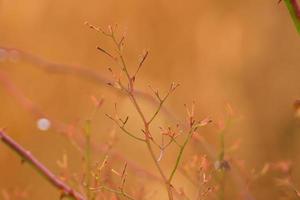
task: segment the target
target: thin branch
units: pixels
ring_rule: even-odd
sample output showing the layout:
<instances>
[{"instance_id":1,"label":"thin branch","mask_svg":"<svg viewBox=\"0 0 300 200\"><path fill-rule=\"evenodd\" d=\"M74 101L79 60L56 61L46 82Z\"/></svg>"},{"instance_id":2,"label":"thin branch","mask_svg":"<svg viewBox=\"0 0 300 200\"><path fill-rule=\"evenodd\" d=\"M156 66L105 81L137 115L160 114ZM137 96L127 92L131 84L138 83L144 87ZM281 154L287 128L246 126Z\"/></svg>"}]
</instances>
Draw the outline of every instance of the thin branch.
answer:
<instances>
[{"instance_id":1,"label":"thin branch","mask_svg":"<svg viewBox=\"0 0 300 200\"><path fill-rule=\"evenodd\" d=\"M85 25L89 26L90 28L94 30L107 36L111 35L110 34L104 31L101 27L97 27L93 25L88 22L85 22Z\"/></svg>"},{"instance_id":2,"label":"thin branch","mask_svg":"<svg viewBox=\"0 0 300 200\"><path fill-rule=\"evenodd\" d=\"M153 91L158 99L159 101L159 105L156 110L152 117L150 119L147 123L150 124L151 124L151 123L156 117L160 111L164 103L172 92L180 85L178 84L172 83L169 90L165 96L165 97L161 99L158 93L158 91L154 92L154 89Z\"/></svg>"},{"instance_id":3,"label":"thin branch","mask_svg":"<svg viewBox=\"0 0 300 200\"><path fill-rule=\"evenodd\" d=\"M121 176L121 187L120 185L121 190L123 190L125 185L126 178L127 174L126 173L127 167L127 163L125 163Z\"/></svg>"},{"instance_id":4,"label":"thin branch","mask_svg":"<svg viewBox=\"0 0 300 200\"><path fill-rule=\"evenodd\" d=\"M144 62L148 56L149 52L147 50L146 52L143 56L135 73L133 77L134 81L136 77L136 76L140 70Z\"/></svg>"},{"instance_id":5,"label":"thin branch","mask_svg":"<svg viewBox=\"0 0 300 200\"><path fill-rule=\"evenodd\" d=\"M168 180L170 184L174 176L176 171L177 171L179 164L182 158L182 156L188 142L189 142L193 135L196 130L200 127L206 126L208 124L212 122L210 119L205 119L197 123L196 124L193 118L194 118L193 114L194 115L193 111L194 107L192 107L191 116L190 114L190 119L192 122L191 127L186 138L184 142L181 146L179 151L178 156L177 156L175 165L170 175ZM187 110L189 113L188 109Z\"/></svg>"},{"instance_id":6,"label":"thin branch","mask_svg":"<svg viewBox=\"0 0 300 200\"><path fill-rule=\"evenodd\" d=\"M68 185L62 181L57 177L47 168L39 161L27 150L20 145L2 131L0 131L0 139L8 146L25 160L30 164L44 177L55 187L63 191L63 195L66 196L71 197L77 200L85 200L85 197L81 194L73 189Z\"/></svg>"},{"instance_id":7,"label":"thin branch","mask_svg":"<svg viewBox=\"0 0 300 200\"><path fill-rule=\"evenodd\" d=\"M127 130L124 126L125 125L120 125L116 119L115 119L111 116L107 114L106 115L107 117L117 124L118 127L125 133L131 137L139 141L141 141L145 142L145 139L141 138L138 137L133 134Z\"/></svg>"},{"instance_id":8,"label":"thin branch","mask_svg":"<svg viewBox=\"0 0 300 200\"><path fill-rule=\"evenodd\" d=\"M187 144L191 138L195 130L194 127L192 127L189 132L188 135L185 140L183 144L183 145L180 146L180 149L178 155L176 159L175 166L174 166L172 171L168 179L168 181L170 184L172 180L178 167L180 162L185 148Z\"/></svg>"},{"instance_id":9,"label":"thin branch","mask_svg":"<svg viewBox=\"0 0 300 200\"><path fill-rule=\"evenodd\" d=\"M98 46L97 49L108 56L114 60L116 59L113 55L104 49Z\"/></svg>"}]
</instances>

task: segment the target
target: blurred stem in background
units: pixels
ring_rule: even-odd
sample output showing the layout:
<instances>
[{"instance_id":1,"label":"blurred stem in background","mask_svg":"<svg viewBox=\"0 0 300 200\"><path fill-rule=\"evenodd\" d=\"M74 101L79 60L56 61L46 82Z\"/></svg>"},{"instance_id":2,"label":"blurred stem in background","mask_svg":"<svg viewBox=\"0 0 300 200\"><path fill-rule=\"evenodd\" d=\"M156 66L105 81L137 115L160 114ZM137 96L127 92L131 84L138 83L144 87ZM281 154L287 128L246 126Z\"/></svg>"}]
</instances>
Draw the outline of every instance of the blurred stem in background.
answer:
<instances>
[{"instance_id":1,"label":"blurred stem in background","mask_svg":"<svg viewBox=\"0 0 300 200\"><path fill-rule=\"evenodd\" d=\"M91 138L90 140L91 134L91 120L86 120L85 124L85 128L84 133L85 131L85 144L86 142L85 151L85 155L84 159L85 163L85 179L86 193L87 199L91 199L91 194L90 190L91 184Z\"/></svg>"},{"instance_id":2,"label":"blurred stem in background","mask_svg":"<svg viewBox=\"0 0 300 200\"><path fill-rule=\"evenodd\" d=\"M299 34L300 34L300 9L298 0L284 0L285 3L294 22L296 28Z\"/></svg>"},{"instance_id":3,"label":"blurred stem in background","mask_svg":"<svg viewBox=\"0 0 300 200\"><path fill-rule=\"evenodd\" d=\"M84 126L85 142L85 153L84 157L85 167L85 179L86 195L88 200L92 200L95 199L95 194L94 196L91 192L92 176L91 172L92 170L92 152L91 137L92 131L91 127L92 121L94 118L99 108L102 104L103 103L103 99L99 100L93 100L98 102L95 102L95 107L90 116L85 122Z\"/></svg>"},{"instance_id":4,"label":"blurred stem in background","mask_svg":"<svg viewBox=\"0 0 300 200\"><path fill-rule=\"evenodd\" d=\"M220 187L218 198L220 200L224 200L225 198L225 192L226 170L227 172L230 168L230 164L228 162L225 158L225 133L230 125L232 120L231 119L230 115L226 120L224 126L221 130L219 134L220 150L218 157L218 159L215 164L215 167L219 172L217 176L217 179L219 183Z\"/></svg>"},{"instance_id":5,"label":"blurred stem in background","mask_svg":"<svg viewBox=\"0 0 300 200\"><path fill-rule=\"evenodd\" d=\"M41 162L28 150L19 144L13 139L6 134L1 130L0 131L0 141L1 141L9 147L9 148L22 157L22 162L26 161L29 164L40 174L47 180L55 187L61 191L61 195L60 199L64 199L69 198L67 199L82 200L86 200L86 199L83 195L72 188L64 182L58 177Z\"/></svg>"}]
</instances>

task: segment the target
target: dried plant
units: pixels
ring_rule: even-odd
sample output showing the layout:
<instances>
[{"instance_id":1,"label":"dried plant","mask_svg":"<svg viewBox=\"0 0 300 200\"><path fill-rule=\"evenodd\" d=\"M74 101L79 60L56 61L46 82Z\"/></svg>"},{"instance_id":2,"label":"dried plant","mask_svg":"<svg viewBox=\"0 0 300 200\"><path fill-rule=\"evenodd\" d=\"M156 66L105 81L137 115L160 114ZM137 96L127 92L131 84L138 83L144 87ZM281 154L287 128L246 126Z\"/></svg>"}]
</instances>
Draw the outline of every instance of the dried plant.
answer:
<instances>
[{"instance_id":1,"label":"dried plant","mask_svg":"<svg viewBox=\"0 0 300 200\"><path fill-rule=\"evenodd\" d=\"M208 124L211 121L206 119L202 121L198 121L194 119L194 104L191 109L192 110L187 109L188 117L188 124L189 130L185 136L186 137L183 144L179 144L176 140L177 135L170 131L166 133L162 134L162 142L165 136L169 137L169 142L166 144L160 144L153 138L153 134L151 128L152 123L156 118L165 102L171 93L173 93L179 84L172 83L167 93L162 96L158 91L151 88L159 103L153 115L148 119L141 106L140 103L136 97L135 90L135 84L138 72L139 72L148 55L148 52L145 53L138 65L136 71L132 74L130 73L125 59L123 54L125 37L123 36L119 39L117 38L116 33L117 26L109 26L108 32L87 22L85 23L92 29L111 39L114 44L116 52L116 55L113 54L101 47L97 47L98 50L106 55L114 61L120 68L122 74L126 77L126 81L122 81L120 76L116 75L110 67L109 69L112 73L114 78L114 82L107 83L112 87L117 89L127 95L143 123L143 128L141 128L141 137L136 134L132 133L125 127L129 119L128 115L125 119L120 118L117 112L117 107L115 104L115 117L107 115L112 121L116 123L123 132L137 141L144 143L163 181L169 199L172 200L174 195L174 186L171 184L180 162L185 148L186 148L187 144L197 130L199 128ZM171 171L170 175L167 175L160 165L160 161L164 151L172 142L178 146L179 150L173 169ZM154 147L158 147L161 153L159 157L155 153Z\"/></svg>"},{"instance_id":2,"label":"dried plant","mask_svg":"<svg viewBox=\"0 0 300 200\"><path fill-rule=\"evenodd\" d=\"M148 56L148 52L145 52L135 71L131 76L127 67L125 59L122 54L125 38L123 37L118 41L115 35L115 27L110 27L108 33L96 27L89 25L92 28L111 38L114 43L117 50L117 56L115 56L101 47L97 47L97 49L112 59L121 66L121 71L127 77L127 82L124 84L119 77L114 74L114 81L108 84L128 96L144 124L142 130L141 137L134 134L127 130L126 125L130 117L122 119L118 116L117 109L117 105L115 105L116 117L106 115L112 120L129 136L134 139L145 144L164 183L169 199L173 199L173 193L177 191L173 189L172 180L179 166L185 148L190 139L199 127L204 126L210 122L210 120L196 121L194 118L194 104L191 110L187 109L188 115L188 122L189 130L183 144L176 141L177 134L173 133L169 127L167 132L162 130L161 137L162 139L160 145L152 136L151 127L152 123L156 118L161 110L163 109L163 105L171 93L173 93L179 84L172 83L168 91L165 95L161 96L158 91L150 87L159 103L156 110L150 118L146 119L139 102L135 96L139 94L134 87L137 76L145 61ZM83 186L85 189L85 196L63 183L61 179L67 179L66 176L57 177L25 149L13 140L3 132L1 132L1 140L8 145L42 173L52 184L63 191L62 197L68 196L77 199L92 199L96 198L95 191L102 190L106 190L129 199L134 199L124 191L124 186L126 178L127 161L122 173L117 173L115 169L111 171L121 177L121 185L117 189L113 189L107 186L99 185L100 173L108 159L102 163L101 168L97 167L98 171L92 175L92 169L91 154L92 150L91 137L91 123L95 112L99 108L103 101L92 97L93 102L95 103L96 109L93 113L90 119L86 120L85 126L83 132L85 142L83 151L85 164L84 165L84 173ZM160 165L160 161L163 157L164 152L167 147L173 143L178 146L179 152L170 175L166 174ZM23 96L3 74L0 79L4 82L5 86L11 94L17 97L23 105L37 116L45 116L30 101ZM66 171L66 156L64 156L62 161L57 164ZM37 60L44 66L49 66L39 59L31 56L28 58ZM155 153L154 147L159 147L160 153L159 157ZM70 132L67 135L73 140L74 133ZM61 130L61 125L56 125L54 122L54 126ZM50 126L48 119L44 118L47 122L47 127ZM165 138L170 140L166 143L164 142ZM109 70L113 73L113 69ZM78 148L81 149L80 145Z\"/></svg>"}]
</instances>

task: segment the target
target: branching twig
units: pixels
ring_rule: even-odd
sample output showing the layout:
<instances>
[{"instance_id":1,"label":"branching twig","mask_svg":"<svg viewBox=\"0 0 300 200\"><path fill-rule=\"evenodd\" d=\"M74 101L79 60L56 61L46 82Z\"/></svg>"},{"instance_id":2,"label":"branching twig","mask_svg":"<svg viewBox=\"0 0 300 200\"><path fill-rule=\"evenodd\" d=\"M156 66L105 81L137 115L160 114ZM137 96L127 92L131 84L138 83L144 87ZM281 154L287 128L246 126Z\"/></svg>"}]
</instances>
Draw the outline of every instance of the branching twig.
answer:
<instances>
[{"instance_id":1,"label":"branching twig","mask_svg":"<svg viewBox=\"0 0 300 200\"><path fill-rule=\"evenodd\" d=\"M135 77L130 75L129 71L128 70L127 65L123 56L121 47L120 46L118 41L115 36L114 29L110 28L110 33L105 35L111 38L115 45L117 49L118 58L119 58L121 62L120 65L122 71L123 71L127 78L128 84L128 88L124 87L120 80L119 79L118 85L120 85L127 95L131 101L133 105L143 122L144 126L144 130L143 130L145 137L144 142L145 142L152 159L154 161L155 165L159 172L161 177L163 180L165 184L166 189L168 193L169 200L173 200L172 188L169 182L168 181L166 176L157 160L156 156L152 147L151 141L153 141L149 128L150 123L147 120L136 98L134 91L134 83Z\"/></svg>"},{"instance_id":2,"label":"branching twig","mask_svg":"<svg viewBox=\"0 0 300 200\"><path fill-rule=\"evenodd\" d=\"M118 127L125 133L131 137L139 141L144 141L142 142L146 141L142 138L140 138L136 136L132 133L127 130L124 125L125 124L121 125L120 125L118 121L111 116L107 114L106 115L107 117L117 124Z\"/></svg>"},{"instance_id":3,"label":"branching twig","mask_svg":"<svg viewBox=\"0 0 300 200\"><path fill-rule=\"evenodd\" d=\"M148 56L148 52L149 53L147 50L146 52L143 56L135 73L133 76L133 80L135 80L136 77L144 62Z\"/></svg>"},{"instance_id":4,"label":"branching twig","mask_svg":"<svg viewBox=\"0 0 300 200\"><path fill-rule=\"evenodd\" d=\"M20 145L2 131L0 131L0 139L8 146L30 164L42 175L54 186L60 190L63 191L63 195L66 196L71 197L77 200L85 200L85 197L81 194L73 189L57 177L47 168L39 161L27 150Z\"/></svg>"},{"instance_id":5,"label":"branching twig","mask_svg":"<svg viewBox=\"0 0 300 200\"><path fill-rule=\"evenodd\" d=\"M102 186L95 188L91 188L91 190L95 192L99 191L104 190L111 192L115 194L126 198L130 200L135 200L134 198L122 190L118 190L114 189L104 186Z\"/></svg>"},{"instance_id":6,"label":"branching twig","mask_svg":"<svg viewBox=\"0 0 300 200\"><path fill-rule=\"evenodd\" d=\"M168 180L170 184L178 167L183 154L185 148L187 144L191 138L194 132L196 131L197 127L191 127L191 128L183 144L181 146L180 144L180 149L178 155L176 159L175 165L168 179Z\"/></svg>"},{"instance_id":7,"label":"branching twig","mask_svg":"<svg viewBox=\"0 0 300 200\"><path fill-rule=\"evenodd\" d=\"M165 96L162 99L159 95L158 91L155 91L151 88L153 91L155 95L159 101L159 105L156 110L155 112L148 122L148 124L152 124L151 123L156 117L160 111L164 103L172 92L180 85L178 84L172 83L169 90Z\"/></svg>"},{"instance_id":8,"label":"branching twig","mask_svg":"<svg viewBox=\"0 0 300 200\"><path fill-rule=\"evenodd\" d=\"M112 172L120 177L120 182L121 180L120 187L119 185L118 189L113 189L109 187L104 185L91 187L89 189L90 191L97 192L103 190L105 190L115 194L119 196L121 196L131 200L134 200L134 198L125 192L124 188L126 179L127 162L126 161L123 169L121 173L120 173L113 169L111 169ZM95 177L98 185L99 184L101 183L99 181L101 172L106 165L107 163L107 157L108 159L107 155L102 163L102 164L97 167L97 172L94 174L96 175Z\"/></svg>"}]
</instances>

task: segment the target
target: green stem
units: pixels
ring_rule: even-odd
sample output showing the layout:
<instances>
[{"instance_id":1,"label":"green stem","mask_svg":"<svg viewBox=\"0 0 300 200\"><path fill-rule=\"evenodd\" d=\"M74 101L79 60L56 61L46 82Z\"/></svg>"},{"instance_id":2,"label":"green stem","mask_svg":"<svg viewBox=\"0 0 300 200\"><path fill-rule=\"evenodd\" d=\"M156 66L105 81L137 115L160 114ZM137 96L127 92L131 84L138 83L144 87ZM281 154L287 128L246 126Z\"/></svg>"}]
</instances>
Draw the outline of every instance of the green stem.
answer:
<instances>
[{"instance_id":1,"label":"green stem","mask_svg":"<svg viewBox=\"0 0 300 200\"><path fill-rule=\"evenodd\" d=\"M191 129L188 134L188 135L185 140L183 144L184 145L181 145L178 156L177 157L175 165L169 177L168 181L170 184L175 174L176 170L177 170L181 159L185 148L187 144L191 138L193 133L195 130L196 129L192 128Z\"/></svg>"},{"instance_id":2,"label":"green stem","mask_svg":"<svg viewBox=\"0 0 300 200\"><path fill-rule=\"evenodd\" d=\"M230 125L232 121L231 122L231 118L229 118L225 121L225 125L224 127L219 134L220 146L220 150L217 163L218 161L219 163L220 161L220 165L222 165L221 163L224 162L225 154L225 133ZM224 200L225 192L225 168L224 170L222 166L220 166L220 170L219 173L220 173L218 178L219 180L220 185L220 189L218 195L219 200Z\"/></svg>"},{"instance_id":3,"label":"green stem","mask_svg":"<svg viewBox=\"0 0 300 200\"><path fill-rule=\"evenodd\" d=\"M285 3L293 20L295 26L299 34L300 34L300 8L298 3L297 0L284 0Z\"/></svg>"}]
</instances>

